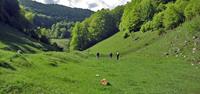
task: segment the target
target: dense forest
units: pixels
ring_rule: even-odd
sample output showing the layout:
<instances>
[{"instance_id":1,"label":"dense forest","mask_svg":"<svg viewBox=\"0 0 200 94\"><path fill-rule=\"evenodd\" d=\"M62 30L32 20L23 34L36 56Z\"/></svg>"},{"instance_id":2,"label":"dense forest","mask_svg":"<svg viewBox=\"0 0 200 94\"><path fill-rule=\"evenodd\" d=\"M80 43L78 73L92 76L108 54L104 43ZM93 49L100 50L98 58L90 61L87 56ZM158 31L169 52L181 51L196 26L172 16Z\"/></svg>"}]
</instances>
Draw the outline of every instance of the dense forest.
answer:
<instances>
[{"instance_id":1,"label":"dense forest","mask_svg":"<svg viewBox=\"0 0 200 94\"><path fill-rule=\"evenodd\" d=\"M159 31L159 35L165 34L166 30L170 30L175 28L183 23L184 21L189 20L200 14L200 2L197 0L143 0L132 0L132 1L125 5L123 9L123 6L122 6L110 11L108 10L101 10L94 14L89 18L80 23L76 23L75 27L73 29L72 39L70 45L71 49L82 50L84 50L99 42L100 41L105 39L117 32L119 31L124 32L124 33L123 37L126 38L130 36L132 32L140 32L155 31Z\"/></svg>"}]
</instances>

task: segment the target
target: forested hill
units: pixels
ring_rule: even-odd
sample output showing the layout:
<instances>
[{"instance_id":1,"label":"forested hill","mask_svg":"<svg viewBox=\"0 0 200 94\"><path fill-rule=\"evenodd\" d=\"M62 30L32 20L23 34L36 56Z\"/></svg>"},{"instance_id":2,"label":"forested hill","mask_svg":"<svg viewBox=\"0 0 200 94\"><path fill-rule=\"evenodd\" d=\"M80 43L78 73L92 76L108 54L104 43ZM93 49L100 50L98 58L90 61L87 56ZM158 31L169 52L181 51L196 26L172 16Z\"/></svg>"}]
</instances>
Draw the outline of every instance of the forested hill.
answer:
<instances>
[{"instance_id":1,"label":"forested hill","mask_svg":"<svg viewBox=\"0 0 200 94\"><path fill-rule=\"evenodd\" d=\"M24 15L22 12L23 11L20 7L17 0L0 0L0 30L1 28L0 35L0 50L4 49L2 50L16 51L20 49L21 50L24 52L38 52L44 50L57 50L57 48L52 46L49 42L47 38L47 37L41 35L36 31L38 30L34 30L33 31L34 27L31 23Z\"/></svg>"},{"instance_id":2,"label":"forested hill","mask_svg":"<svg viewBox=\"0 0 200 94\"><path fill-rule=\"evenodd\" d=\"M43 4L35 1L29 0L19 0L19 3L25 7L26 9L31 10L36 13L41 14L52 17L59 19L66 19L70 21L81 21L90 16L90 15L94 12L87 9L73 8L72 8L60 5L54 4Z\"/></svg>"},{"instance_id":3,"label":"forested hill","mask_svg":"<svg viewBox=\"0 0 200 94\"><path fill-rule=\"evenodd\" d=\"M70 45L71 49L80 50L84 50L105 39L109 37L113 34L119 31L123 32L123 35L125 39L127 38L136 32L143 32L143 33L151 31L151 32L155 31L159 31L159 35L161 35L167 33L167 31L173 30L178 27L182 24L189 20L191 20L200 14L200 4L199 0L132 0L132 1L125 5L124 4L124 8L114 8L116 9L110 11L108 10L103 10L99 11L93 15L91 17L80 23L77 23L73 29L72 38Z\"/></svg>"}]
</instances>

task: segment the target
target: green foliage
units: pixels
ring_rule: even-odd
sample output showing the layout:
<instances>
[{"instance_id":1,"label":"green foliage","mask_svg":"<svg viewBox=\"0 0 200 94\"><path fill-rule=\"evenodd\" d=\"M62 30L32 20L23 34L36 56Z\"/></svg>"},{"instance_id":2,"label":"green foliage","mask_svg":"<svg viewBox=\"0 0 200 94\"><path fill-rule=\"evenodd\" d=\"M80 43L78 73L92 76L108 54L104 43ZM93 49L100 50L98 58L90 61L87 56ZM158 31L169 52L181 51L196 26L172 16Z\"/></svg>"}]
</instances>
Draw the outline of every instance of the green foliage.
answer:
<instances>
[{"instance_id":1,"label":"green foliage","mask_svg":"<svg viewBox=\"0 0 200 94\"><path fill-rule=\"evenodd\" d=\"M159 10L159 12L155 14L152 20L147 22L148 23L144 23L141 28L140 31L144 32L149 31L160 30L158 31L165 29L171 29L175 28L185 21L185 17L184 15L186 7L187 6L192 3L190 2L192 1L184 0L177 0L177 1L173 3L174 2L165 4L162 3L157 7ZM161 4L163 8L159 9L160 6Z\"/></svg>"},{"instance_id":2,"label":"green foliage","mask_svg":"<svg viewBox=\"0 0 200 94\"><path fill-rule=\"evenodd\" d=\"M163 21L164 17L163 19L164 15L164 12L158 12L160 13L156 14L155 15L152 20L153 21L148 21L147 23L143 24L140 30L140 31L144 32L158 30L161 28L161 29L164 28Z\"/></svg>"},{"instance_id":3,"label":"green foliage","mask_svg":"<svg viewBox=\"0 0 200 94\"><path fill-rule=\"evenodd\" d=\"M143 25L142 26L140 30L140 31L144 32L149 31L153 29L152 22L150 21L148 22Z\"/></svg>"},{"instance_id":4,"label":"green foliage","mask_svg":"<svg viewBox=\"0 0 200 94\"><path fill-rule=\"evenodd\" d=\"M70 44L70 50L74 50L79 49L80 45L79 47L80 42L79 44L79 39L80 33L79 35L81 24L80 23L76 23L75 26L72 31L72 38Z\"/></svg>"},{"instance_id":5,"label":"green foliage","mask_svg":"<svg viewBox=\"0 0 200 94\"><path fill-rule=\"evenodd\" d=\"M165 28L168 29L172 29L178 26L183 20L183 18L181 18L181 16L177 10L176 10L175 6L171 5L169 5L166 10L164 14L164 16L163 23Z\"/></svg>"},{"instance_id":6,"label":"green foliage","mask_svg":"<svg viewBox=\"0 0 200 94\"><path fill-rule=\"evenodd\" d=\"M192 33L199 32L200 32L200 25L199 27L200 23L200 16L198 16L194 17L191 21L187 21L180 30L180 31L184 31ZM184 27L184 28L183 29L183 27Z\"/></svg>"},{"instance_id":7,"label":"green foliage","mask_svg":"<svg viewBox=\"0 0 200 94\"><path fill-rule=\"evenodd\" d=\"M25 9L23 6L20 6L20 10L22 15L24 15L27 20L32 23L33 23L33 22L35 15L34 13L26 10Z\"/></svg>"},{"instance_id":8,"label":"green foliage","mask_svg":"<svg viewBox=\"0 0 200 94\"><path fill-rule=\"evenodd\" d=\"M49 37L52 38L70 38L71 36L71 27L75 26L74 25L74 23L72 22L65 21L61 21L57 23L52 25L51 30Z\"/></svg>"},{"instance_id":9,"label":"green foliage","mask_svg":"<svg viewBox=\"0 0 200 94\"><path fill-rule=\"evenodd\" d=\"M156 29L163 28L164 28L163 21L164 17L163 19L164 15L164 13L162 12L160 12L154 16L153 19L152 23L153 27L153 29L158 30Z\"/></svg>"},{"instance_id":10,"label":"green foliage","mask_svg":"<svg viewBox=\"0 0 200 94\"><path fill-rule=\"evenodd\" d=\"M104 10L104 9L94 14L89 18L85 20L81 23L76 24L72 31L72 39L70 44L71 50L74 49L79 50L83 50L89 47L90 47L100 41L105 39L114 34L118 31L118 27L123 11L123 6L121 6L115 9L110 11L108 10Z\"/></svg>"},{"instance_id":11,"label":"green foliage","mask_svg":"<svg viewBox=\"0 0 200 94\"><path fill-rule=\"evenodd\" d=\"M119 25L121 21L121 18L123 14L125 6L119 6L114 9L110 11L112 12L110 12L113 17L117 27L119 30Z\"/></svg>"},{"instance_id":12,"label":"green foliage","mask_svg":"<svg viewBox=\"0 0 200 94\"><path fill-rule=\"evenodd\" d=\"M167 32L162 28L158 30L158 35L161 35L159 36L166 34Z\"/></svg>"},{"instance_id":13,"label":"green foliage","mask_svg":"<svg viewBox=\"0 0 200 94\"><path fill-rule=\"evenodd\" d=\"M156 9L153 3L152 2L154 1L148 0L137 0L135 1L130 2L132 3L127 4L123 15L122 20L120 24L120 31L131 32L135 32L140 30L141 25L145 22L150 20L153 16L156 10Z\"/></svg>"},{"instance_id":14,"label":"green foliage","mask_svg":"<svg viewBox=\"0 0 200 94\"><path fill-rule=\"evenodd\" d=\"M187 19L190 20L194 17L198 15L200 15L200 4L199 0L190 0L190 4L189 2L188 7L187 5L184 11L184 14Z\"/></svg>"}]
</instances>

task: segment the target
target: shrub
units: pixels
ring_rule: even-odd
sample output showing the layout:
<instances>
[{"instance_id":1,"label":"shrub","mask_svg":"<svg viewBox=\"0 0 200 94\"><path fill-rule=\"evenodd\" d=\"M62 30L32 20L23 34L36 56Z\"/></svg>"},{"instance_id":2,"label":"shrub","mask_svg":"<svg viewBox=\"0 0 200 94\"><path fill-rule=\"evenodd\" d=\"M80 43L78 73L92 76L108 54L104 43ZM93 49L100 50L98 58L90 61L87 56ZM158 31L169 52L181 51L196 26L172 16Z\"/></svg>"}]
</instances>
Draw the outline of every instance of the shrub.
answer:
<instances>
[{"instance_id":1,"label":"shrub","mask_svg":"<svg viewBox=\"0 0 200 94\"><path fill-rule=\"evenodd\" d=\"M125 39L129 37L130 36L126 31L123 36L124 38Z\"/></svg>"},{"instance_id":2,"label":"shrub","mask_svg":"<svg viewBox=\"0 0 200 94\"><path fill-rule=\"evenodd\" d=\"M158 30L158 35L160 36L167 33L163 28L162 28Z\"/></svg>"},{"instance_id":3,"label":"shrub","mask_svg":"<svg viewBox=\"0 0 200 94\"><path fill-rule=\"evenodd\" d=\"M165 28L168 29L172 29L178 26L183 20L181 16L174 6L173 3L171 6L170 4L164 13L164 17L163 22Z\"/></svg>"},{"instance_id":4,"label":"shrub","mask_svg":"<svg viewBox=\"0 0 200 94\"><path fill-rule=\"evenodd\" d=\"M186 19L190 20L194 17L198 15L200 15L200 2L197 0L191 0L187 7L186 7L184 11L184 16L185 14Z\"/></svg>"},{"instance_id":5,"label":"shrub","mask_svg":"<svg viewBox=\"0 0 200 94\"><path fill-rule=\"evenodd\" d=\"M141 29L140 30L140 31L145 32L153 30L152 21L147 22L146 24L142 25Z\"/></svg>"}]
</instances>

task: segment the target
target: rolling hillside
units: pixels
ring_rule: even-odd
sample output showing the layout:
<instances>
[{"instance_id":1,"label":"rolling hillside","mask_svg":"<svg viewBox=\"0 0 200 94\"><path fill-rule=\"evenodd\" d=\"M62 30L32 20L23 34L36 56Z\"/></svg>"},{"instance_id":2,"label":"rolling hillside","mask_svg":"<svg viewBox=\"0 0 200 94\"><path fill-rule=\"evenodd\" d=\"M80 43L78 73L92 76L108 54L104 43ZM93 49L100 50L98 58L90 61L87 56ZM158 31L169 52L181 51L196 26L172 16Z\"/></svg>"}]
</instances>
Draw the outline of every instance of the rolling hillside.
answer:
<instances>
[{"instance_id":1,"label":"rolling hillside","mask_svg":"<svg viewBox=\"0 0 200 94\"><path fill-rule=\"evenodd\" d=\"M200 36L199 28L198 24L200 23L199 17L197 17L192 20L186 22L179 27L173 30L166 31L163 35L159 35L159 31L151 32L144 32L146 33L140 32L132 33L130 37L126 39L123 38L123 32L120 32L106 40L101 42L87 50L88 51L93 53L100 52L105 55L105 54L109 54L110 52L114 52L114 53L118 51L123 55L139 54L143 55L156 56L165 56L165 54L167 54L166 56L177 56L181 58L186 57L184 58L190 59L194 58L198 59L200 58L198 54L196 53L200 53L200 49L198 49L200 47L199 42L200 44L200 40L199 36ZM195 50L197 52L193 53L193 49L197 49Z\"/></svg>"},{"instance_id":2,"label":"rolling hillside","mask_svg":"<svg viewBox=\"0 0 200 94\"><path fill-rule=\"evenodd\" d=\"M61 52L47 52L36 54L23 54L14 58L11 63L8 59L15 54L9 52L0 62L0 93L23 94L34 93L57 94L73 93L78 94L84 93L89 94L147 94L151 93L153 94L157 93L168 94L196 94L200 93L200 80L199 49L199 27L195 29L195 24L199 23L199 17L187 22L181 26L163 35L158 35L158 32L134 33L131 38L123 39L122 34L124 32L120 32L108 39L83 52L77 52L77 51L69 53ZM121 53L120 61L116 60L116 55L112 59L107 55L111 52L115 52L118 51ZM103 86L100 84L100 80L105 78L110 82L111 86ZM98 60L95 56L96 52L103 53ZM0 57L6 54L3 50ZM197 48L197 50L193 54L193 48ZM192 29L188 28L192 26ZM193 44L197 42L197 45Z\"/></svg>"},{"instance_id":3,"label":"rolling hillside","mask_svg":"<svg viewBox=\"0 0 200 94\"><path fill-rule=\"evenodd\" d=\"M31 38L27 35L26 35L14 28L9 26L2 23L0 23L1 32L0 33L0 49L2 50L13 51L22 50L22 51L31 53L40 52L44 50L55 50L56 48L46 45L48 44L41 43Z\"/></svg>"},{"instance_id":4,"label":"rolling hillside","mask_svg":"<svg viewBox=\"0 0 200 94\"><path fill-rule=\"evenodd\" d=\"M175 3L174 0L160 0L153 2L150 0L143 0L133 1L125 5L125 10L123 6L116 10L102 10L96 13L91 17L80 23L76 23L75 27L72 32L75 48L81 47L88 43L100 38L105 37L104 35L116 30L115 35L101 39L95 42L94 46L83 51L71 50L68 52L61 52L53 51L55 48L40 42L42 39L49 43L47 38L41 33L46 33L49 31L45 28L40 32L34 29L33 31L23 27L25 25L24 21L19 23L21 28L16 29L17 25L12 23L12 21L16 22L23 20L17 16L24 17L19 13L16 15L11 12L10 4L19 12L17 1L9 4L7 0L0 0L0 14L0 82L0 94L200 94L200 25L200 15L199 17L200 9L196 4L198 0L177 0ZM68 42L73 41L66 39L52 39L51 42L63 47L68 48ZM37 41L29 37L34 32L38 32ZM118 61L115 53L119 52L120 56ZM30 32L23 32L19 29L26 29ZM113 57L108 56L112 51ZM97 52L99 52L100 56L96 57ZM23 50L22 54L17 50ZM182 7L187 5L186 10ZM59 26L55 29L61 29ZM101 83L107 81L107 84ZM123 13L122 21L120 20ZM107 24L112 22L112 25ZM1 5L6 4L2 7Z\"/></svg>"}]
</instances>

